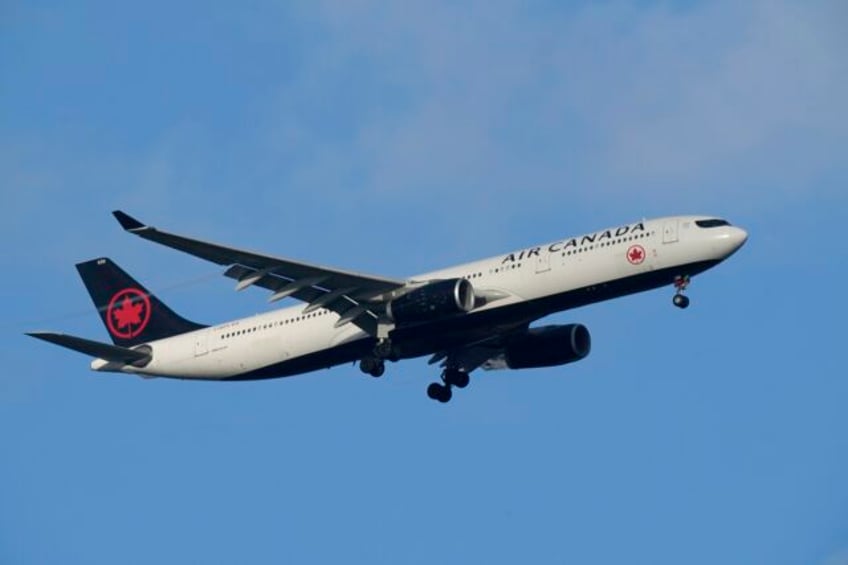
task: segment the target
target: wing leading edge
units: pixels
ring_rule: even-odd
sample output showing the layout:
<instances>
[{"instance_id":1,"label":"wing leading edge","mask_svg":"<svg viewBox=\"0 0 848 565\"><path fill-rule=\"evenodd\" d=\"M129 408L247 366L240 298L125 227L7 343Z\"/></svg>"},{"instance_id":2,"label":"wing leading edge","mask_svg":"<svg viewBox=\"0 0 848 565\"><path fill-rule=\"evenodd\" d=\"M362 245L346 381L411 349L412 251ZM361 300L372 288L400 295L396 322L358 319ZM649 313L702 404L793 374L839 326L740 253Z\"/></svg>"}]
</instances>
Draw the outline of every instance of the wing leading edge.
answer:
<instances>
[{"instance_id":1,"label":"wing leading edge","mask_svg":"<svg viewBox=\"0 0 848 565\"><path fill-rule=\"evenodd\" d=\"M371 335L376 335L377 320L384 312L386 296L406 285L405 281L356 273L224 246L163 231L143 223L119 210L112 213L125 230L140 237L229 268L225 271L224 275L237 281L236 290L241 290L254 285L272 291L269 301L275 301L289 296L307 303L306 311L327 308L340 316L337 326L353 323Z\"/></svg>"}]
</instances>

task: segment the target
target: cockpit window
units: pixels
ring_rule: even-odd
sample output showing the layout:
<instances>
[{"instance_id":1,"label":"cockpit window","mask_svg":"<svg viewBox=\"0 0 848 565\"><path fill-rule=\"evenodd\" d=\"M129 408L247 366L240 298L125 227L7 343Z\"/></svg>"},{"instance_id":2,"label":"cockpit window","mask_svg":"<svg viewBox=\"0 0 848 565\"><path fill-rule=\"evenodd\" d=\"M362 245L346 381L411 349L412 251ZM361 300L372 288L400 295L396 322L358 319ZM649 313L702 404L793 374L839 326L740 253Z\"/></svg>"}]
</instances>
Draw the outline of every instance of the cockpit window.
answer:
<instances>
[{"instance_id":1,"label":"cockpit window","mask_svg":"<svg viewBox=\"0 0 848 565\"><path fill-rule=\"evenodd\" d=\"M695 223L698 226L702 228L711 228L723 226L728 226L731 224L725 220L719 219L708 219L706 220L696 220Z\"/></svg>"}]
</instances>

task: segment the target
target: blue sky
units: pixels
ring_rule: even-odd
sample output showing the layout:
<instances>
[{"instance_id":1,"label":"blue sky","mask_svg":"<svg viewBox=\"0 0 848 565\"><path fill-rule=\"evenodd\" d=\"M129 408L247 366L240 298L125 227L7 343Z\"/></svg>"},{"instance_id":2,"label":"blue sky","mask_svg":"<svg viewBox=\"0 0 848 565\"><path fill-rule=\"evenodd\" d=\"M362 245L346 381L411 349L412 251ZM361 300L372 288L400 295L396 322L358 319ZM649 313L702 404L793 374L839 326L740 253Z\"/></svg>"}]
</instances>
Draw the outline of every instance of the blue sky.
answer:
<instances>
[{"instance_id":1,"label":"blue sky","mask_svg":"<svg viewBox=\"0 0 848 565\"><path fill-rule=\"evenodd\" d=\"M4 2L0 9L0 174L4 308L0 382L0 563L187 563L749 563L845 565L848 561L848 387L844 369L848 113L847 8L841 2L421 2L326 1L278 3L259 1L236 7L230 4ZM421 359L391 366L380 381L364 377L353 367L258 383L192 383L92 374L85 357L24 337L22 332L47 328L103 340L107 338L72 265L103 254L112 257L185 316L210 323L267 310L264 292L236 293L214 266L123 234L108 212L117 207L178 232L350 269L397 277L651 216L700 212L725 217L750 231L749 243L725 264L693 280L689 311L672 308L670 288L551 316L550 323L583 322L593 331L593 355L569 367L476 375L448 406L435 405L423 393L435 374Z\"/></svg>"}]
</instances>

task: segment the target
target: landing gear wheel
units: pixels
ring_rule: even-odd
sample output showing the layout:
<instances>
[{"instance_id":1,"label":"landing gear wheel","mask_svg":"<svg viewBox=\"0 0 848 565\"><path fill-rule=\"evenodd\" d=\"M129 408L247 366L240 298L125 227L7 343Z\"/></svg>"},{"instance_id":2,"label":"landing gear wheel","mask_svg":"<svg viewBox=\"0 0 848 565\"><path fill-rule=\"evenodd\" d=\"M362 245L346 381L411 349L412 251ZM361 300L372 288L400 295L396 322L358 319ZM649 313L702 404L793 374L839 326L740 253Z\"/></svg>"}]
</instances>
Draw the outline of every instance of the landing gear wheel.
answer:
<instances>
[{"instance_id":1,"label":"landing gear wheel","mask_svg":"<svg viewBox=\"0 0 848 565\"><path fill-rule=\"evenodd\" d=\"M382 376L385 372L385 363L381 360L377 360L377 361L372 369L369 373L372 377L378 378Z\"/></svg>"},{"instance_id":2,"label":"landing gear wheel","mask_svg":"<svg viewBox=\"0 0 848 565\"><path fill-rule=\"evenodd\" d=\"M382 359L378 359L373 357L365 357L360 362L359 367L361 371L374 377L379 377L383 375L385 371L385 364Z\"/></svg>"},{"instance_id":3,"label":"landing gear wheel","mask_svg":"<svg viewBox=\"0 0 848 565\"><path fill-rule=\"evenodd\" d=\"M464 371L456 369L449 369L445 370L442 378L447 385L456 387L462 389L469 385L470 379L469 374Z\"/></svg>"},{"instance_id":4,"label":"landing gear wheel","mask_svg":"<svg viewBox=\"0 0 848 565\"><path fill-rule=\"evenodd\" d=\"M690 303L690 301L688 297L684 295L680 294L675 294L673 298L673 304L679 308L684 309L688 307Z\"/></svg>"},{"instance_id":5,"label":"landing gear wheel","mask_svg":"<svg viewBox=\"0 0 848 565\"><path fill-rule=\"evenodd\" d=\"M371 357L367 357L360 360L359 367L360 371L366 374L370 374L373 369L375 365L376 359Z\"/></svg>"},{"instance_id":6,"label":"landing gear wheel","mask_svg":"<svg viewBox=\"0 0 848 565\"><path fill-rule=\"evenodd\" d=\"M452 396L452 392L450 386L438 383L431 383L427 389L427 393L428 397L441 403L445 403L449 402Z\"/></svg>"}]
</instances>

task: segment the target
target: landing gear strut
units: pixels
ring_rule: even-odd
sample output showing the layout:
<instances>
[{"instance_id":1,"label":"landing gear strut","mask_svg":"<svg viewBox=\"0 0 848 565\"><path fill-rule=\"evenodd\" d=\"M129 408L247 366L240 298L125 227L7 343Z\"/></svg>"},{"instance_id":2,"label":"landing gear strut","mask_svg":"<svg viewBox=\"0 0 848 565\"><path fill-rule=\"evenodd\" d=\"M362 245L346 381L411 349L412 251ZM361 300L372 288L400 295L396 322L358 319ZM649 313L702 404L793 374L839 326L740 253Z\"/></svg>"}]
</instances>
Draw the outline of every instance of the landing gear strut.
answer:
<instances>
[{"instance_id":1,"label":"landing gear strut","mask_svg":"<svg viewBox=\"0 0 848 565\"><path fill-rule=\"evenodd\" d=\"M383 338L378 341L374 348L374 356L381 359L384 359L392 357L393 351L393 346L389 338Z\"/></svg>"},{"instance_id":2,"label":"landing gear strut","mask_svg":"<svg viewBox=\"0 0 848 565\"><path fill-rule=\"evenodd\" d=\"M461 389L467 387L470 381L469 374L465 371L458 369L445 369L441 376L442 383L432 383L428 386L427 391L428 397L442 403L446 403L452 399L452 386Z\"/></svg>"},{"instance_id":3,"label":"landing gear strut","mask_svg":"<svg viewBox=\"0 0 848 565\"><path fill-rule=\"evenodd\" d=\"M674 286L676 292L673 298L673 304L677 307L683 309L687 308L690 302L689 298L683 294L690 283L690 277L687 275L675 277Z\"/></svg>"},{"instance_id":4,"label":"landing gear strut","mask_svg":"<svg viewBox=\"0 0 848 565\"><path fill-rule=\"evenodd\" d=\"M374 347L372 355L365 357L360 361L359 366L361 371L374 377L381 377L385 371L385 359L392 359L394 351L391 341L387 338L383 338L378 341Z\"/></svg>"}]
</instances>

